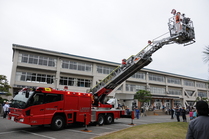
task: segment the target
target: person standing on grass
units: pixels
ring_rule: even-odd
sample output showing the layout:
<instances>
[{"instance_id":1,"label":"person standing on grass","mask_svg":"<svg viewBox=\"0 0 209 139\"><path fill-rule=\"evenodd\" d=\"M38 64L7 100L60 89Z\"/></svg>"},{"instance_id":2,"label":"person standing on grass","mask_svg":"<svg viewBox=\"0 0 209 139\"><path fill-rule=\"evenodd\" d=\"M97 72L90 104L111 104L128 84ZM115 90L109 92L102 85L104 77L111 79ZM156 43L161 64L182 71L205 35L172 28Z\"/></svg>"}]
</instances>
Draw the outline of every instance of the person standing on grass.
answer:
<instances>
[{"instance_id":1,"label":"person standing on grass","mask_svg":"<svg viewBox=\"0 0 209 139\"><path fill-rule=\"evenodd\" d=\"M169 109L171 114L171 119L174 119L174 109L172 108Z\"/></svg>"},{"instance_id":2,"label":"person standing on grass","mask_svg":"<svg viewBox=\"0 0 209 139\"><path fill-rule=\"evenodd\" d=\"M195 109L193 112L193 119L197 117L197 113Z\"/></svg>"},{"instance_id":3,"label":"person standing on grass","mask_svg":"<svg viewBox=\"0 0 209 139\"><path fill-rule=\"evenodd\" d=\"M177 107L175 110L177 119L177 122L180 122L180 117L179 119L180 113L180 108Z\"/></svg>"},{"instance_id":4,"label":"person standing on grass","mask_svg":"<svg viewBox=\"0 0 209 139\"><path fill-rule=\"evenodd\" d=\"M191 121L190 122L188 127L187 136L186 134L186 139L208 139L209 137L209 110L207 102L203 101L198 101L196 104L197 114L198 112L198 117L194 119Z\"/></svg>"},{"instance_id":5,"label":"person standing on grass","mask_svg":"<svg viewBox=\"0 0 209 139\"><path fill-rule=\"evenodd\" d=\"M182 107L181 111L183 120L183 122L186 122L187 121L186 116L186 112L185 107Z\"/></svg>"},{"instance_id":6,"label":"person standing on grass","mask_svg":"<svg viewBox=\"0 0 209 139\"><path fill-rule=\"evenodd\" d=\"M190 119L191 121L193 118L193 113L192 108L189 113Z\"/></svg>"}]
</instances>

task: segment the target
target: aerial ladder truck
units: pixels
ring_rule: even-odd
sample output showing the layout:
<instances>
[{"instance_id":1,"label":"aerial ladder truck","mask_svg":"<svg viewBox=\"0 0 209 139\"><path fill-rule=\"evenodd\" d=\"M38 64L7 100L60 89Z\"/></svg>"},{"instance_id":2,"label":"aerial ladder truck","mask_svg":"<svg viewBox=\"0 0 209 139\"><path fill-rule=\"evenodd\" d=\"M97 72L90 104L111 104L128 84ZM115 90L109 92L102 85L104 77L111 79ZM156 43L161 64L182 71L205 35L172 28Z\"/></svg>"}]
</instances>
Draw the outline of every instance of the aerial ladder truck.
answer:
<instances>
[{"instance_id":1,"label":"aerial ladder truck","mask_svg":"<svg viewBox=\"0 0 209 139\"><path fill-rule=\"evenodd\" d=\"M174 17L170 18L168 23L169 31L170 36L166 38L156 41L148 41L148 45L138 53L132 56L125 60L122 66L119 66L115 69L106 77L94 87L90 89L89 93L76 92L65 90L60 90L49 88L39 87L32 89L28 88L24 88L14 97L10 106L10 112L8 118L10 120L21 123L31 125L51 125L52 129L57 130L62 129L65 125L77 123L79 122L87 124L96 122L100 125L113 123L115 119L125 117L125 111L113 107L112 103L105 101L107 96L118 86L127 79L135 73L153 61L151 57L153 53L154 53L165 45L176 43L178 44L189 45L195 43L195 35L194 30L193 23L190 19L188 23L181 23L181 30L177 33Z\"/></svg>"}]
</instances>

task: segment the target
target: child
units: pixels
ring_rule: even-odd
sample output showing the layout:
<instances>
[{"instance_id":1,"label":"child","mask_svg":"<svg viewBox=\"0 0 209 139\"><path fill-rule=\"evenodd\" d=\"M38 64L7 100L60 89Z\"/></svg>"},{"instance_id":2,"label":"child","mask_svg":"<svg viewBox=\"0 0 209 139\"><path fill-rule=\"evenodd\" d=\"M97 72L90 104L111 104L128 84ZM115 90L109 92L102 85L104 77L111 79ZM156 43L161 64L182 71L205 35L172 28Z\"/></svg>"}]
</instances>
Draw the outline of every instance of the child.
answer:
<instances>
[{"instance_id":1,"label":"child","mask_svg":"<svg viewBox=\"0 0 209 139\"><path fill-rule=\"evenodd\" d=\"M197 117L197 113L195 109L193 112L193 119Z\"/></svg>"},{"instance_id":2,"label":"child","mask_svg":"<svg viewBox=\"0 0 209 139\"><path fill-rule=\"evenodd\" d=\"M191 109L189 113L190 119L191 121L193 118L193 111Z\"/></svg>"}]
</instances>

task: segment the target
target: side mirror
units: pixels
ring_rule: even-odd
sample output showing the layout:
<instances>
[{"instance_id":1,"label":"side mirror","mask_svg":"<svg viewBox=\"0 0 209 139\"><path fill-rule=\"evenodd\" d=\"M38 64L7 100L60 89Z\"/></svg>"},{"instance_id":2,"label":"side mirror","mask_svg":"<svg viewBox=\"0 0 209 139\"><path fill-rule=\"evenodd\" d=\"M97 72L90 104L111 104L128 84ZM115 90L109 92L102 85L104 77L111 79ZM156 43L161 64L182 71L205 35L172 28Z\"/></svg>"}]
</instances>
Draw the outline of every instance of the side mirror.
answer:
<instances>
[{"instance_id":1,"label":"side mirror","mask_svg":"<svg viewBox=\"0 0 209 139\"><path fill-rule=\"evenodd\" d=\"M29 92L30 91L26 90L25 95L26 98L29 98Z\"/></svg>"}]
</instances>

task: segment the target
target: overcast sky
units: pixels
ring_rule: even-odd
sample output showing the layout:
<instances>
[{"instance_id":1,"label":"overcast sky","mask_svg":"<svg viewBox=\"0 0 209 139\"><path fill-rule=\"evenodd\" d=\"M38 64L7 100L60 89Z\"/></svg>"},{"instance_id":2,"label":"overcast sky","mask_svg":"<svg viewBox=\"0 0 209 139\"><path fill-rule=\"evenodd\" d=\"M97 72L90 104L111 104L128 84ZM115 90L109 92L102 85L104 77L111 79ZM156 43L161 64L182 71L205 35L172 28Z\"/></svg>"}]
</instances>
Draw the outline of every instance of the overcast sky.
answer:
<instances>
[{"instance_id":1,"label":"overcast sky","mask_svg":"<svg viewBox=\"0 0 209 139\"><path fill-rule=\"evenodd\" d=\"M169 0L0 0L0 46L1 50L0 59L0 74L6 75L9 81L11 77L12 61L12 44L17 44L77 55L120 63L122 59L136 54L147 45L147 40L152 40L168 31L168 19L172 16L170 11L174 8L192 19L194 23L196 38L196 43L185 47L177 44L167 45L152 55L153 62L145 68L167 72L192 77L209 80L208 68L208 64L203 62L203 53L205 46L209 45L209 0L177 0L173 1Z\"/></svg>"}]
</instances>

